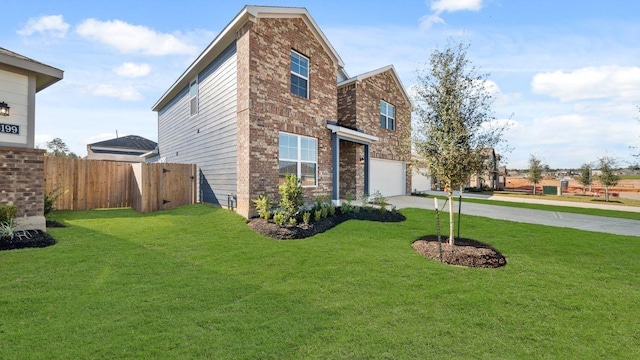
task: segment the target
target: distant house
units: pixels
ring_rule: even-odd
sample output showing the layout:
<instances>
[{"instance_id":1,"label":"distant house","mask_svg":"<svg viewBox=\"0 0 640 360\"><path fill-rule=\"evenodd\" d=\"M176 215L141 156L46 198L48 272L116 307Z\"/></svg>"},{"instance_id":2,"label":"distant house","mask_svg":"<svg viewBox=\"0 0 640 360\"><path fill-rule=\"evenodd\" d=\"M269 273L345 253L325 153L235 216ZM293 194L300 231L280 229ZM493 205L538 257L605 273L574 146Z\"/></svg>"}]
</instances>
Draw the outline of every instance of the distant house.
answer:
<instances>
[{"instance_id":1,"label":"distant house","mask_svg":"<svg viewBox=\"0 0 640 360\"><path fill-rule=\"evenodd\" d=\"M501 166L499 165L501 157L499 153L498 155L493 148L483 149L483 154L485 158L485 168L484 172L472 174L468 186L475 188L481 188L485 187L491 190L500 190L504 189L506 182L507 170L505 166Z\"/></svg>"},{"instance_id":2,"label":"distant house","mask_svg":"<svg viewBox=\"0 0 640 360\"><path fill-rule=\"evenodd\" d=\"M286 174L293 174L301 178L305 199L310 201L319 196L329 196L337 204L343 196L379 192L386 196L401 195L411 192L410 154L411 114L410 100L393 66L388 66L353 77L347 75L342 60L306 9L294 7L245 6L152 107L158 114L158 148L160 161L197 164L199 201L226 205L228 197L237 199L237 212L246 217L253 213L251 199L261 194L278 196L278 186Z\"/></svg>"},{"instance_id":3,"label":"distant house","mask_svg":"<svg viewBox=\"0 0 640 360\"><path fill-rule=\"evenodd\" d=\"M45 229L44 208L44 150L35 149L36 93L63 79L63 71L3 48L0 48L0 205L16 205L18 225L24 229Z\"/></svg>"},{"instance_id":4,"label":"distant house","mask_svg":"<svg viewBox=\"0 0 640 360\"><path fill-rule=\"evenodd\" d=\"M96 160L108 160L126 162L145 162L145 154L155 151L158 143L139 136L133 135L129 135L90 144L87 145L87 159Z\"/></svg>"}]
</instances>

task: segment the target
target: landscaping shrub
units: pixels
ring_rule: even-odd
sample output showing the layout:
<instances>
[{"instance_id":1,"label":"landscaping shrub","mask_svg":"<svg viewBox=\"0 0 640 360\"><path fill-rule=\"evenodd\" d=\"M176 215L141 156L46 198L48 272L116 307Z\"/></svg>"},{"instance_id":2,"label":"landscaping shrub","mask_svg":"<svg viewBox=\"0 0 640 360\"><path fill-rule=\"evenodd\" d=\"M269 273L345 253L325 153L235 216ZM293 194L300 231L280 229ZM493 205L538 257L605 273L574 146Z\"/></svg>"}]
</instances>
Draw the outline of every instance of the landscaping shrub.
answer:
<instances>
[{"instance_id":1,"label":"landscaping shrub","mask_svg":"<svg viewBox=\"0 0 640 360\"><path fill-rule=\"evenodd\" d=\"M272 204L270 200L266 194L261 194L263 195L259 195L256 199L252 199L252 203L253 202L260 217L266 219L264 220L269 220L271 213L271 208Z\"/></svg>"},{"instance_id":2,"label":"landscaping shrub","mask_svg":"<svg viewBox=\"0 0 640 360\"><path fill-rule=\"evenodd\" d=\"M2 224L10 222L15 216L17 212L17 208L13 205L0 205L0 224Z\"/></svg>"},{"instance_id":3,"label":"landscaping shrub","mask_svg":"<svg viewBox=\"0 0 640 360\"><path fill-rule=\"evenodd\" d=\"M299 209L303 205L302 188L300 180L294 175L290 174L286 174L284 183L279 186L280 200L280 206L286 214L287 218L296 217Z\"/></svg>"},{"instance_id":4,"label":"landscaping shrub","mask_svg":"<svg viewBox=\"0 0 640 360\"><path fill-rule=\"evenodd\" d=\"M69 190L61 191L61 186L58 186L47 194L48 193L45 193L44 198L44 215L46 216L48 215L55 210L54 204L62 195L66 194Z\"/></svg>"}]
</instances>

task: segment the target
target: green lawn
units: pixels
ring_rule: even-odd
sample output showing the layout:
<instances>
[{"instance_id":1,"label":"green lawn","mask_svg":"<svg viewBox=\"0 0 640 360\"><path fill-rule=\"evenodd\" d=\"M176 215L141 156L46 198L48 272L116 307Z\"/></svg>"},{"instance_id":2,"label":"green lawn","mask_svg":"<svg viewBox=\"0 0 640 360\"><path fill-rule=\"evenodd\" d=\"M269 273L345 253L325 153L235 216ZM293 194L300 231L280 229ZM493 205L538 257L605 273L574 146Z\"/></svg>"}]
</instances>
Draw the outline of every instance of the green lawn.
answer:
<instances>
[{"instance_id":1,"label":"green lawn","mask_svg":"<svg viewBox=\"0 0 640 360\"><path fill-rule=\"evenodd\" d=\"M464 219L461 235L488 242L506 255L509 265L498 269L475 269L447 266L421 256L411 249L412 240L434 232L433 211L406 209L407 222L379 223L351 220L323 234L303 240L277 241L258 235L247 228L243 219L233 213L201 204L144 215L128 210L105 210L55 213L68 227L49 231L60 242L50 248L0 251L0 359L111 359L116 358L311 359L570 358L640 359L640 279L640 237L625 237L468 217Z\"/></svg>"}]
</instances>

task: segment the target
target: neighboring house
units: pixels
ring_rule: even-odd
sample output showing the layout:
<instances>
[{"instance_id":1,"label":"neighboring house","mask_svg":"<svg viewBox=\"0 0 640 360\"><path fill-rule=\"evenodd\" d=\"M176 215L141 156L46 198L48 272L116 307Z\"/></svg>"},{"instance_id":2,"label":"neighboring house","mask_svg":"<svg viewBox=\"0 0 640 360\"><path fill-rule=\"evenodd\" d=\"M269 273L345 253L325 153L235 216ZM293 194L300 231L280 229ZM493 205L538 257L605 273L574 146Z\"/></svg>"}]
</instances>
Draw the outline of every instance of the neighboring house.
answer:
<instances>
[{"instance_id":1,"label":"neighboring house","mask_svg":"<svg viewBox=\"0 0 640 360\"><path fill-rule=\"evenodd\" d=\"M108 160L126 162L145 162L144 156L155 151L157 143L142 137L134 135L129 135L90 144L87 145L87 159L96 160Z\"/></svg>"},{"instance_id":2,"label":"neighboring house","mask_svg":"<svg viewBox=\"0 0 640 360\"><path fill-rule=\"evenodd\" d=\"M44 150L35 149L35 125L36 93L63 79L63 71L0 47L0 204L6 205L11 204L16 205L18 224L24 229L36 229L45 230L44 207Z\"/></svg>"},{"instance_id":3,"label":"neighboring house","mask_svg":"<svg viewBox=\"0 0 640 360\"><path fill-rule=\"evenodd\" d=\"M288 173L296 174L301 180L307 202L319 196L330 196L335 203L348 194L371 193L378 191L387 196L406 194L411 191L411 177L407 164L410 159L410 101L393 67L389 66L350 78L345 71L342 60L305 8L246 6L237 15L152 107L158 114L159 158L167 162L196 163L199 171L199 201L225 205L230 197L236 198L237 212L246 217L253 214L251 199L266 193L276 199L281 179Z\"/></svg>"},{"instance_id":4,"label":"neighboring house","mask_svg":"<svg viewBox=\"0 0 640 360\"><path fill-rule=\"evenodd\" d=\"M485 157L485 170L482 172L473 174L470 179L469 187L478 188L486 187L491 190L500 190L504 189L506 182L506 175L507 177L506 167L499 165L500 161L500 154L497 154L493 148L483 149L483 154Z\"/></svg>"}]
</instances>

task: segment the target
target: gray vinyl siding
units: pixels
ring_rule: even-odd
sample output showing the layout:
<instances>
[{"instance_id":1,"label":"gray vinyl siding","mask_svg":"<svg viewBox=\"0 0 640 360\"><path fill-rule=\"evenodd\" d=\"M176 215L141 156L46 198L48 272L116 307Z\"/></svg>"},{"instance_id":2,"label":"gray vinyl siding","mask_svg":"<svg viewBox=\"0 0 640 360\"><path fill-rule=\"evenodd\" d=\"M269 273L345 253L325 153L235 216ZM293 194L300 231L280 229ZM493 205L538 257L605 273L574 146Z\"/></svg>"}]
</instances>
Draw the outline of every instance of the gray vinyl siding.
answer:
<instances>
[{"instance_id":1,"label":"gray vinyl siding","mask_svg":"<svg viewBox=\"0 0 640 360\"><path fill-rule=\"evenodd\" d=\"M199 175L198 192L200 201L218 204L226 204L228 193L237 193L237 63L236 48L235 43L226 49L206 68L198 76L198 115L190 116L188 85L158 113L158 137L160 157L171 163L196 163Z\"/></svg>"}]
</instances>

